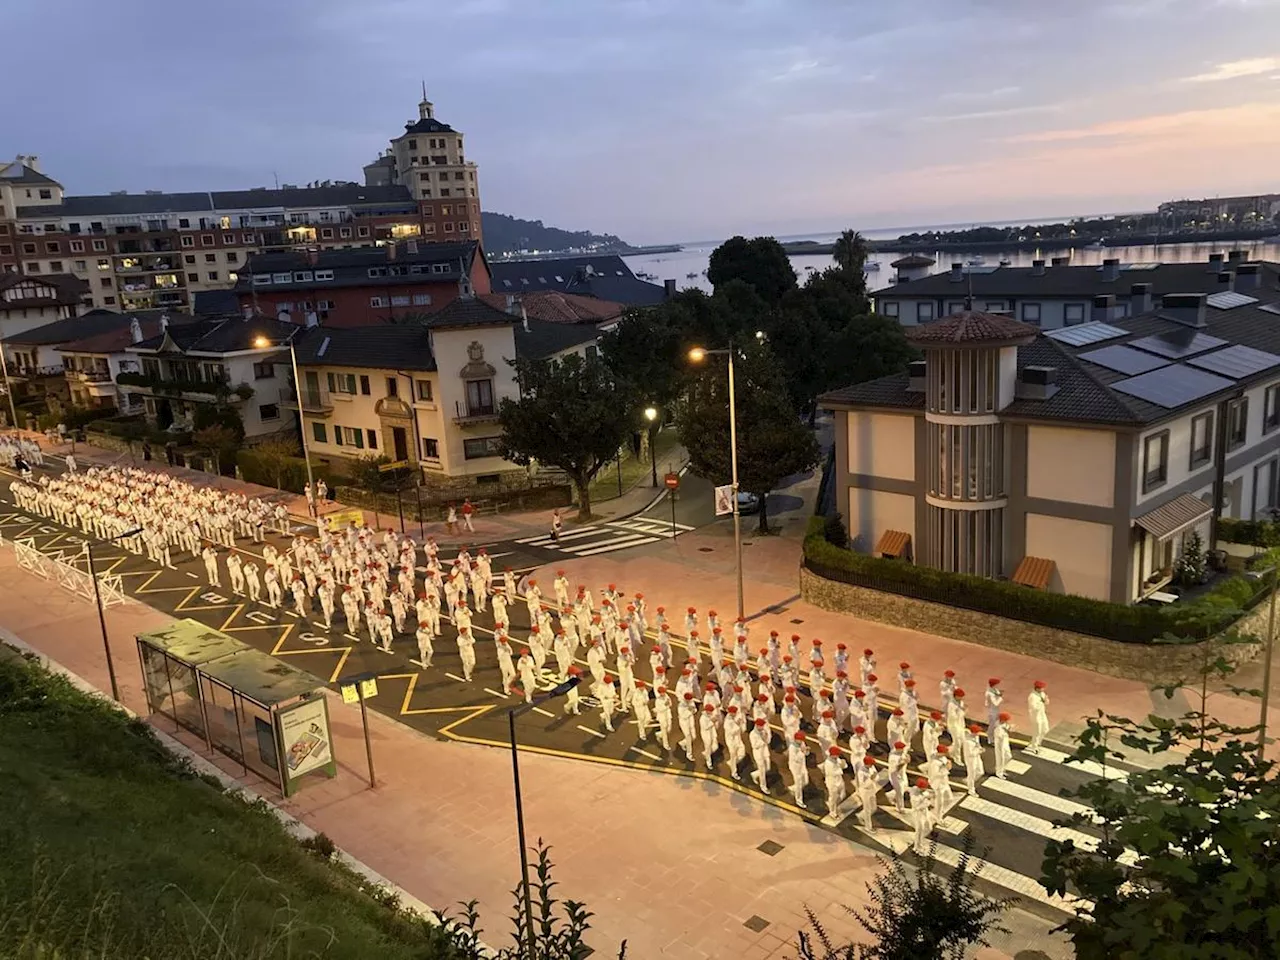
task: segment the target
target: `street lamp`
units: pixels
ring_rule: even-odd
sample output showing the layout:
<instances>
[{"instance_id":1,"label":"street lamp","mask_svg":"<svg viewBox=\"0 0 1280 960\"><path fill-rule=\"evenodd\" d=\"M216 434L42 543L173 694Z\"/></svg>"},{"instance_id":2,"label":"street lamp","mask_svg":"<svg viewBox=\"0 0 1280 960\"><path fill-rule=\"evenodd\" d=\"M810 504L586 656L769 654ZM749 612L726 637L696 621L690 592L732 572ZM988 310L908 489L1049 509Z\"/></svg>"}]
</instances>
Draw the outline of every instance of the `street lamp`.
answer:
<instances>
[{"instance_id":1,"label":"street lamp","mask_svg":"<svg viewBox=\"0 0 1280 960\"><path fill-rule=\"evenodd\" d=\"M581 682L581 677L575 673L542 696L513 708L508 708L509 735L513 772L514 793L522 876L522 891L529 951L528 955L531 959L536 956L536 944L533 920L527 851L519 770L515 720L517 716L525 713L547 701L561 697Z\"/></svg>"},{"instance_id":2,"label":"street lamp","mask_svg":"<svg viewBox=\"0 0 1280 960\"><path fill-rule=\"evenodd\" d=\"M85 546L88 562L88 569L93 586L110 683L113 700L120 702L119 690L108 640L107 630L94 559L93 548L93 541L86 539ZM142 527L137 527L103 540L107 543L136 536L142 532Z\"/></svg>"},{"instance_id":3,"label":"street lamp","mask_svg":"<svg viewBox=\"0 0 1280 960\"><path fill-rule=\"evenodd\" d=\"M282 341L289 349L293 377L298 408L299 435L307 476L307 501L312 502L315 488L306 435L304 409L294 339L297 333L304 328L298 328ZM253 345L258 348L267 348L280 345L261 334L253 340ZM317 501L315 508L317 522L319 522L320 505Z\"/></svg>"},{"instance_id":4,"label":"street lamp","mask_svg":"<svg viewBox=\"0 0 1280 960\"><path fill-rule=\"evenodd\" d=\"M1260 758L1265 757L1266 744L1267 714L1269 704L1272 667L1275 638L1275 623L1277 592L1280 587L1280 566L1273 566L1266 569L1252 572L1251 577L1258 578L1269 574L1272 582L1270 595L1266 647L1264 657L1264 671L1261 696L1258 744Z\"/></svg>"},{"instance_id":5,"label":"street lamp","mask_svg":"<svg viewBox=\"0 0 1280 960\"><path fill-rule=\"evenodd\" d=\"M656 458L655 437L656 421L658 414L657 408L650 406L644 409L644 416L648 423L649 442L651 461L652 485L655 489L658 485L656 470Z\"/></svg>"},{"instance_id":6,"label":"street lamp","mask_svg":"<svg viewBox=\"0 0 1280 960\"><path fill-rule=\"evenodd\" d=\"M731 340L727 350L710 350L700 347L693 347L688 354L690 360L696 363L702 362L708 355L727 355L729 421L730 433L731 457L732 510L734 529L737 588L737 606L739 619L745 617L742 562L742 547L738 493L738 465L736 435L736 412L733 344Z\"/></svg>"}]
</instances>

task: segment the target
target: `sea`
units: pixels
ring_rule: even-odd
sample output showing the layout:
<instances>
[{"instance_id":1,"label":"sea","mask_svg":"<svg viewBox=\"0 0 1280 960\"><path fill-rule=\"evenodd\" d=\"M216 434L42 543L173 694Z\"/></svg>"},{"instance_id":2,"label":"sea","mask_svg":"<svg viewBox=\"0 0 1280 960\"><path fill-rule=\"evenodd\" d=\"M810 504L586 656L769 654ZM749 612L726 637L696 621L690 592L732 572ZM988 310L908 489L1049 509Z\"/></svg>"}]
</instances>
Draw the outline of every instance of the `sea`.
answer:
<instances>
[{"instance_id":1,"label":"sea","mask_svg":"<svg viewBox=\"0 0 1280 960\"><path fill-rule=\"evenodd\" d=\"M1029 266L1033 260L1070 255L1073 265L1098 265L1106 258L1119 258L1122 263L1175 262L1207 261L1210 254L1244 248L1248 259L1280 261L1280 242L1208 241L1134 246L1088 246L1004 251L985 249L980 253L936 252L928 254L938 261L935 271L947 270L952 262L966 261L980 256L985 265L994 266L1006 259L1014 266ZM699 240L679 244L684 248L679 252L624 257L634 273L651 274L657 284L673 278L680 289L695 287L711 292L712 287L705 275L711 253L723 240ZM894 239L902 235L930 230L962 229L977 226L1033 226L1037 223L1061 222L1067 218L933 226L915 226L864 231L864 237L875 240ZM868 286L873 290L890 284L893 272L889 263L906 254L892 251L877 251L868 260ZM807 274L826 269L835 263L830 255L797 255L789 258L801 282ZM833 242L840 234L836 232L780 236L776 239L785 242L796 241Z\"/></svg>"}]
</instances>

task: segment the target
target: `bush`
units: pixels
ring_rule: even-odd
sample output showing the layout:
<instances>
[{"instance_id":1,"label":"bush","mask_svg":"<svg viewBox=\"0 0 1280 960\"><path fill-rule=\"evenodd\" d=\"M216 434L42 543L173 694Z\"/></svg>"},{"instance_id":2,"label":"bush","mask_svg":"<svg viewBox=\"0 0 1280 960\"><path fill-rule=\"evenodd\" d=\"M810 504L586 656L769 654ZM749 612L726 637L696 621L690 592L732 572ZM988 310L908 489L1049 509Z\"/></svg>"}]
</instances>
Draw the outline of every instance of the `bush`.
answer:
<instances>
[{"instance_id":1,"label":"bush","mask_svg":"<svg viewBox=\"0 0 1280 960\"><path fill-rule=\"evenodd\" d=\"M826 541L834 546L843 549L847 549L849 545L849 536L840 513L835 513L825 519L823 527L823 534Z\"/></svg>"},{"instance_id":2,"label":"bush","mask_svg":"<svg viewBox=\"0 0 1280 960\"><path fill-rule=\"evenodd\" d=\"M250 447L238 451L236 455L236 463L243 479L248 482L301 494L305 490L307 476L306 461L300 457L289 457L277 476L277 465L273 462L269 463ZM330 467L318 465L313 462L313 474L316 480L324 479L330 487L334 487L334 473ZM284 480L281 484L277 484L278 479Z\"/></svg>"},{"instance_id":3,"label":"bush","mask_svg":"<svg viewBox=\"0 0 1280 960\"><path fill-rule=\"evenodd\" d=\"M1219 520L1218 532L1220 539L1230 542L1265 547L1280 546L1280 524L1270 520L1242 520L1224 517Z\"/></svg>"},{"instance_id":4,"label":"bush","mask_svg":"<svg viewBox=\"0 0 1280 960\"><path fill-rule=\"evenodd\" d=\"M823 517L812 518L804 544L805 566L813 572L828 579L1123 642L1149 643L1169 636L1187 640L1201 640L1224 629L1265 592L1267 584L1238 577L1224 578L1210 591L1193 601L1161 607L1116 604L1075 595L1044 592L1009 582L947 572L902 561L875 558L840 549L825 540Z\"/></svg>"},{"instance_id":5,"label":"bush","mask_svg":"<svg viewBox=\"0 0 1280 960\"><path fill-rule=\"evenodd\" d=\"M70 431L80 428L92 423L113 417L115 413L114 407L90 407L92 408L77 409L66 411L59 420Z\"/></svg>"}]
</instances>

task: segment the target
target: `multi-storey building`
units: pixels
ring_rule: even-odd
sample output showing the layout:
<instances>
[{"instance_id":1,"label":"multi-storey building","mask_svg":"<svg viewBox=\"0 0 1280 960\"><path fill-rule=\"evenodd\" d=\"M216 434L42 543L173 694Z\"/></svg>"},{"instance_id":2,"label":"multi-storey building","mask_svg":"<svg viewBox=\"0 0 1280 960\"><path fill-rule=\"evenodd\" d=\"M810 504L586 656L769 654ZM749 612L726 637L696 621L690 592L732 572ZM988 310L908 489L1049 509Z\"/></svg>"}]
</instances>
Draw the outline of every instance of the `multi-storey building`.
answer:
<instances>
[{"instance_id":1,"label":"multi-storey building","mask_svg":"<svg viewBox=\"0 0 1280 960\"><path fill-rule=\"evenodd\" d=\"M675 293L676 281L668 279L663 286L638 279L621 256L614 254L558 258L538 258L526 260L496 260L491 265L494 292L515 295L550 292L588 296L633 306L649 306L663 302Z\"/></svg>"},{"instance_id":2,"label":"multi-storey building","mask_svg":"<svg viewBox=\"0 0 1280 960\"><path fill-rule=\"evenodd\" d=\"M1186 539L1194 531L1212 546L1218 517L1261 518L1280 505L1280 290L1259 285L1228 294L1166 294L1158 310L1044 332L1004 315L965 311L907 331L925 355L908 372L828 393L820 402L836 413L836 498L858 550L909 555L918 563L954 572L1007 577L1050 589L1124 603L1146 598L1168 583Z\"/></svg>"},{"instance_id":3,"label":"multi-storey building","mask_svg":"<svg viewBox=\"0 0 1280 960\"><path fill-rule=\"evenodd\" d=\"M167 328L193 322L195 318L188 315L149 311L123 317L111 329L56 346L54 350L61 355L71 403L79 407L112 407L122 414L143 414L147 412L144 393L137 386L127 383L131 375L140 375L142 370L139 356L129 352L129 348L159 335ZM125 383L118 382L121 374L126 374Z\"/></svg>"},{"instance_id":4,"label":"multi-storey building","mask_svg":"<svg viewBox=\"0 0 1280 960\"><path fill-rule=\"evenodd\" d=\"M80 313L88 298L88 286L73 276L31 277L12 272L0 274L0 340L12 334L44 325L62 319L75 316Z\"/></svg>"},{"instance_id":5,"label":"multi-storey building","mask_svg":"<svg viewBox=\"0 0 1280 960\"><path fill-rule=\"evenodd\" d=\"M439 310L461 295L490 293L490 280L488 263L477 241L431 244L412 239L364 249L269 253L254 255L239 276L235 289L240 308L273 316L287 316L301 323L309 317L326 326L358 326L398 322L414 315L425 315Z\"/></svg>"},{"instance_id":6,"label":"multi-storey building","mask_svg":"<svg viewBox=\"0 0 1280 960\"><path fill-rule=\"evenodd\" d=\"M1258 282L1272 289L1280 282L1280 263L1248 262L1245 251L1211 254L1206 261L1179 263L1122 263L1116 258L1108 258L1099 266L1071 266L1069 257L1054 257L1050 263L1037 259L1031 267L951 265L950 270L929 275L933 260L916 254L893 263L899 269L893 285L873 292L877 311L906 325L925 323L964 310L967 302L979 311L1003 313L1045 330L1116 317L1141 314L1158 305L1165 294L1198 293L1211 294Z\"/></svg>"},{"instance_id":7,"label":"multi-storey building","mask_svg":"<svg viewBox=\"0 0 1280 960\"><path fill-rule=\"evenodd\" d=\"M41 171L38 157L22 155L0 168L0 270L39 276L69 274L89 282L94 306L127 311L152 308L192 310L194 292L231 288L251 253L304 249L316 251L372 246L409 238L423 242L481 240L477 165L463 159L461 134L434 119L432 105L424 100L421 119L408 129L422 128L422 153L417 149L419 134L407 132L393 141L389 157L404 156L394 177L371 177L369 184L321 182L275 189L172 193L154 191L87 196L66 195L63 185Z\"/></svg>"}]
</instances>

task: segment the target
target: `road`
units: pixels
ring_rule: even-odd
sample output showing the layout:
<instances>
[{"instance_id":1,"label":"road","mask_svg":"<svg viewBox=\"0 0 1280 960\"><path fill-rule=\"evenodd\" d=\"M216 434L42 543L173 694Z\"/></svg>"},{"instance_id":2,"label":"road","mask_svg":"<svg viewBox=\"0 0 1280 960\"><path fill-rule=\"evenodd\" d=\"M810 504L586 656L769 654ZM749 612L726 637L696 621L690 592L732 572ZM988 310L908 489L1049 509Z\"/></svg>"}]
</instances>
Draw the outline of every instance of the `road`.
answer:
<instances>
[{"instance_id":1,"label":"road","mask_svg":"<svg viewBox=\"0 0 1280 960\"><path fill-rule=\"evenodd\" d=\"M459 656L448 625L437 643L433 667L422 669L412 635L398 636L389 653L371 643L365 633L343 633L340 611L330 631L321 622L251 601L205 583L203 564L187 556L175 557L176 569L161 568L111 543L95 549L99 572L120 574L128 595L170 615L191 618L232 635L315 675L320 682L336 688L347 677L373 672L379 676L379 693L370 706L429 735L454 741L507 746L506 708L521 701L502 696L489 614L475 615L478 665L471 683L463 682ZM662 751L652 730L641 732L629 715L614 717L615 732L606 730L595 701L584 696L581 716L567 716L554 700L524 715L519 721L521 749L710 781L806 819L840 835L889 850L910 846L910 825L883 800L870 835L859 828L851 803L831 815L827 810L820 772L812 765L803 809L792 801L781 727L774 721L773 769L766 794L747 778L752 764L744 762L740 780L732 779L722 746L710 771L701 760L689 762L681 751ZM1083 808L1058 794L1091 779L1089 774L1065 763L1067 747L1059 743L1034 757L1018 749L1006 781L987 777L971 797L957 771L952 784L958 801L939 829L939 860L954 864L965 832L974 835L988 881L1023 897L1025 906L1053 913L1068 905L1043 893L1036 882L1046 837L1076 836L1081 843L1090 843L1091 828L1065 833L1052 822ZM0 482L0 537L26 541L40 551L82 565L83 538L75 530L20 512L13 504L7 475ZM577 549L578 558L618 548L624 535L648 542L653 516L598 525L556 548L540 542L512 542L511 556L544 562L545 553ZM522 602L509 606L515 648L528 631L527 612ZM894 703L881 700L876 735L883 742L885 720ZM636 676L650 682L647 652L640 653ZM800 706L806 719L811 712L808 690L800 689ZM242 540L237 550L261 559L260 549ZM540 677L540 688L549 689L558 679L548 673ZM917 736L911 770L924 760ZM986 770L994 770L994 759L987 749ZM454 550L441 550L442 560L452 560ZM884 775L883 748L876 756ZM603 537L610 542L589 548Z\"/></svg>"}]
</instances>

